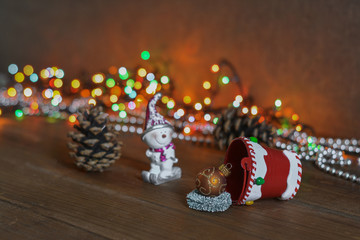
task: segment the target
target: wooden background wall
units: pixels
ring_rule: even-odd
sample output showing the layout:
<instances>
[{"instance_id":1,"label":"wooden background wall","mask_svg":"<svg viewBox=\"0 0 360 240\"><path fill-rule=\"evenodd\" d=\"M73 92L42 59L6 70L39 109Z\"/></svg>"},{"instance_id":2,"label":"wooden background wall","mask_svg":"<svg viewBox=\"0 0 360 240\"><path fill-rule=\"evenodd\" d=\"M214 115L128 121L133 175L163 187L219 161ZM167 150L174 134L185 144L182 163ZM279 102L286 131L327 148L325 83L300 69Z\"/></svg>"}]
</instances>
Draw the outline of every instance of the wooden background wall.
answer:
<instances>
[{"instance_id":1,"label":"wooden background wall","mask_svg":"<svg viewBox=\"0 0 360 240\"><path fill-rule=\"evenodd\" d=\"M224 1L167 1L101 0L73 1L69 0L55 1L40 0L34 1L22 1L0 0L0 72L6 72L9 63L15 63L19 65L32 64L38 69L52 65L62 67L69 78L76 77L82 69L93 73L107 68L112 65L134 67L139 61L139 53L147 48L155 58L163 58L170 61L171 75L175 78L178 98L186 94L194 97L196 88L200 88L202 81L212 79L208 67L222 58L226 58L235 65L243 80L245 87L254 97L258 106L271 106L276 98L282 98L284 106L290 106L299 114L303 121L314 126L319 133L327 136L360 137L359 119L360 113L360 2L355 0L302 0L242 1L238 0ZM225 105L230 102L236 88L227 86L216 100L217 105Z\"/></svg>"}]
</instances>

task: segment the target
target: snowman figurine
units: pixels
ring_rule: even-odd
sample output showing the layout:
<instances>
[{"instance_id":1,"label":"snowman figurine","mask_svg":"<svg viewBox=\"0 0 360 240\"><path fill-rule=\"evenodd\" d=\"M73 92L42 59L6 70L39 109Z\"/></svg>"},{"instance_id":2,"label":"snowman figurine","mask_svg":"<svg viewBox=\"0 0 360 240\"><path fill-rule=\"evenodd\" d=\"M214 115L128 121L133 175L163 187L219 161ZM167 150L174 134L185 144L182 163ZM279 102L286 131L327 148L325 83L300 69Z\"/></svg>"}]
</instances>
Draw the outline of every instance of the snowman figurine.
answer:
<instances>
[{"instance_id":1,"label":"snowman figurine","mask_svg":"<svg viewBox=\"0 0 360 240\"><path fill-rule=\"evenodd\" d=\"M142 139L150 148L146 151L146 155L150 160L150 165L151 167L149 171L142 171L142 177L144 181L152 184L157 185L177 179L181 178L181 169L177 167L172 166L179 161L175 156L175 145L172 143L173 127L165 118L156 111L156 103L161 97L161 93L157 93L148 103L147 107L144 131L142 135Z\"/></svg>"}]
</instances>

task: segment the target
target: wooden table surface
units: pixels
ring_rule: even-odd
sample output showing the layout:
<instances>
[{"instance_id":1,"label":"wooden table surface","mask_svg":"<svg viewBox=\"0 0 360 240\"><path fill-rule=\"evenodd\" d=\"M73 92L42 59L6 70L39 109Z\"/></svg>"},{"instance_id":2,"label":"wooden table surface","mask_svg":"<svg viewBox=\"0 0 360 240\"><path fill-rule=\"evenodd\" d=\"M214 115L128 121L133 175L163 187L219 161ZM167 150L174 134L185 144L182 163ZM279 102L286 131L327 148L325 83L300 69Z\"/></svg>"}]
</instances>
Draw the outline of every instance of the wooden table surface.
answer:
<instances>
[{"instance_id":1,"label":"wooden table surface","mask_svg":"<svg viewBox=\"0 0 360 240\"><path fill-rule=\"evenodd\" d=\"M139 136L134 134L122 134L120 138L124 141L123 155L110 169L102 173L86 173L77 169L68 155L66 132L72 128L64 121L53 122L41 117L27 117L20 121L7 118L0 118L0 239L230 239L360 239L360 186L326 174L315 168L312 163L304 163L302 184L296 197L289 201L281 201L274 199L257 201L251 206L235 206L223 213L211 213L195 211L188 208L186 202L186 194L193 190L195 177L198 171L206 167L220 164L225 156L223 151L186 142L175 141L176 153L184 175L180 180L156 186L142 182L140 172L149 168L149 162L145 155L146 145L142 143Z\"/></svg>"}]
</instances>

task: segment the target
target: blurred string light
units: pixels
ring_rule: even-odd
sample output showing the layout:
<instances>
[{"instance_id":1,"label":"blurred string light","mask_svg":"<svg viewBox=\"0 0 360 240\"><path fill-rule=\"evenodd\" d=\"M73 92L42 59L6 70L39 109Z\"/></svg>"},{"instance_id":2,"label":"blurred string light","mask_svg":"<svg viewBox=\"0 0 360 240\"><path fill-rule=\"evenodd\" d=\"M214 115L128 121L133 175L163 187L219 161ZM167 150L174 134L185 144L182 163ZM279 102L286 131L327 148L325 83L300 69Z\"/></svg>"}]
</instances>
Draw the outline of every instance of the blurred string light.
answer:
<instances>
[{"instance_id":1,"label":"blurred string light","mask_svg":"<svg viewBox=\"0 0 360 240\"><path fill-rule=\"evenodd\" d=\"M31 82L35 83L36 82L37 82L39 78L37 74L36 73L32 73L29 78Z\"/></svg>"},{"instance_id":2,"label":"blurred string light","mask_svg":"<svg viewBox=\"0 0 360 240\"><path fill-rule=\"evenodd\" d=\"M211 72L216 73L217 80L214 83L208 80L202 82L202 88L206 90L207 96L201 99L196 94L193 98L188 95L184 96L180 102L176 102L173 98L173 93L174 87L168 76L163 74L156 66L146 67L138 66L133 70L120 66L119 68L112 66L108 68L108 73L104 73L100 72L90 76L92 81L95 85L91 85L78 79L74 79L70 82L70 86L66 85L65 73L61 68L55 67L49 67L42 69L37 75L31 65L27 65L23 67L23 72L19 72L18 67L14 64L10 64L8 68L9 73L13 75L15 80L18 84L17 87L9 88L6 95L16 100L20 97L26 96L29 102L30 110L45 111L50 112L43 107L50 102L56 111L67 108L67 101L63 101L63 97L68 99L68 93L74 94L73 97L85 98L83 103L96 105L97 101L114 112L119 112L119 118L124 120L124 123L130 121L131 115L139 116L146 107L147 100L151 98L153 94L160 91L163 92L162 103L166 105L166 111L169 117L181 121L177 127L181 133L186 126L186 122L191 123L188 126L191 135L196 135L203 131L209 133L214 125L218 123L220 111L211 105L220 87L236 80L233 75L228 72L224 71L224 65L220 64L215 64L211 66ZM239 94L232 103L234 107L239 108L239 112L251 115L248 117L254 117L259 116L259 108L253 105L246 96ZM299 116L295 114L290 115L293 124L298 124ZM142 54L142 59L146 60L150 59L150 54L145 50ZM302 124L296 125L296 131L302 131ZM39 81L39 77L44 80L30 87L28 85ZM43 85L43 88L37 91L36 90L39 85ZM265 121L262 115L258 123ZM44 99L36 99L38 95ZM274 111L282 111L279 109L274 109ZM24 114L29 114L29 109ZM27 82L28 77L31 82Z\"/></svg>"},{"instance_id":3,"label":"blurred string light","mask_svg":"<svg viewBox=\"0 0 360 240\"><path fill-rule=\"evenodd\" d=\"M8 72L13 75L15 75L18 71L18 66L15 64L10 64L8 67Z\"/></svg>"},{"instance_id":4,"label":"blurred string light","mask_svg":"<svg viewBox=\"0 0 360 240\"><path fill-rule=\"evenodd\" d=\"M160 80L162 84L168 84L170 80L169 81L169 77L165 76L162 76Z\"/></svg>"},{"instance_id":5,"label":"blurred string light","mask_svg":"<svg viewBox=\"0 0 360 240\"><path fill-rule=\"evenodd\" d=\"M144 60L149 60L150 58L150 53L147 51L143 51L141 54L141 58Z\"/></svg>"},{"instance_id":6,"label":"blurred string light","mask_svg":"<svg viewBox=\"0 0 360 240\"><path fill-rule=\"evenodd\" d=\"M71 87L75 89L79 88L80 86L81 85L79 80L77 79L73 79L71 82Z\"/></svg>"},{"instance_id":7,"label":"blurred string light","mask_svg":"<svg viewBox=\"0 0 360 240\"><path fill-rule=\"evenodd\" d=\"M282 101L280 99L276 99L275 102L275 107L280 108L282 104Z\"/></svg>"},{"instance_id":8,"label":"blurred string light","mask_svg":"<svg viewBox=\"0 0 360 240\"><path fill-rule=\"evenodd\" d=\"M34 70L32 66L30 65L26 65L25 67L24 65L23 71L26 76L29 76L34 73Z\"/></svg>"}]
</instances>

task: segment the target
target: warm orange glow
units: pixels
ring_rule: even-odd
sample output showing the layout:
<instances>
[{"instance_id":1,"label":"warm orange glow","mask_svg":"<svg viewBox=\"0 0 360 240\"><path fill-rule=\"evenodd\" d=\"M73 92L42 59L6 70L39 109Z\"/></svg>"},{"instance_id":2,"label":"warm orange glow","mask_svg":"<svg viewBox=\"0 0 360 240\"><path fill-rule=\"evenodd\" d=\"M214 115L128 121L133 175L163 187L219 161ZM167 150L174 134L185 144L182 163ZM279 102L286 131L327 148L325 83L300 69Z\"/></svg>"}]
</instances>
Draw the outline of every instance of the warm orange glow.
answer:
<instances>
[{"instance_id":1,"label":"warm orange glow","mask_svg":"<svg viewBox=\"0 0 360 240\"><path fill-rule=\"evenodd\" d=\"M30 107L32 108L30 109L37 110L38 108L38 103L36 102L32 102Z\"/></svg>"},{"instance_id":2,"label":"warm orange glow","mask_svg":"<svg viewBox=\"0 0 360 240\"><path fill-rule=\"evenodd\" d=\"M121 94L121 88L118 86L114 86L114 87L110 89L110 93L113 95L120 96Z\"/></svg>"},{"instance_id":3,"label":"warm orange glow","mask_svg":"<svg viewBox=\"0 0 360 240\"><path fill-rule=\"evenodd\" d=\"M220 70L219 65L215 64L214 63L211 67L211 71L214 73L216 73Z\"/></svg>"},{"instance_id":4,"label":"warm orange glow","mask_svg":"<svg viewBox=\"0 0 360 240\"><path fill-rule=\"evenodd\" d=\"M114 75L117 74L118 69L114 66L110 66L108 70L110 74Z\"/></svg>"},{"instance_id":5,"label":"warm orange glow","mask_svg":"<svg viewBox=\"0 0 360 240\"><path fill-rule=\"evenodd\" d=\"M86 98L90 96L90 91L87 89L83 89L80 93L80 95L84 98Z\"/></svg>"},{"instance_id":6,"label":"warm orange glow","mask_svg":"<svg viewBox=\"0 0 360 240\"><path fill-rule=\"evenodd\" d=\"M261 123L266 119L262 116L261 116L258 121L260 123Z\"/></svg>"}]
</instances>

